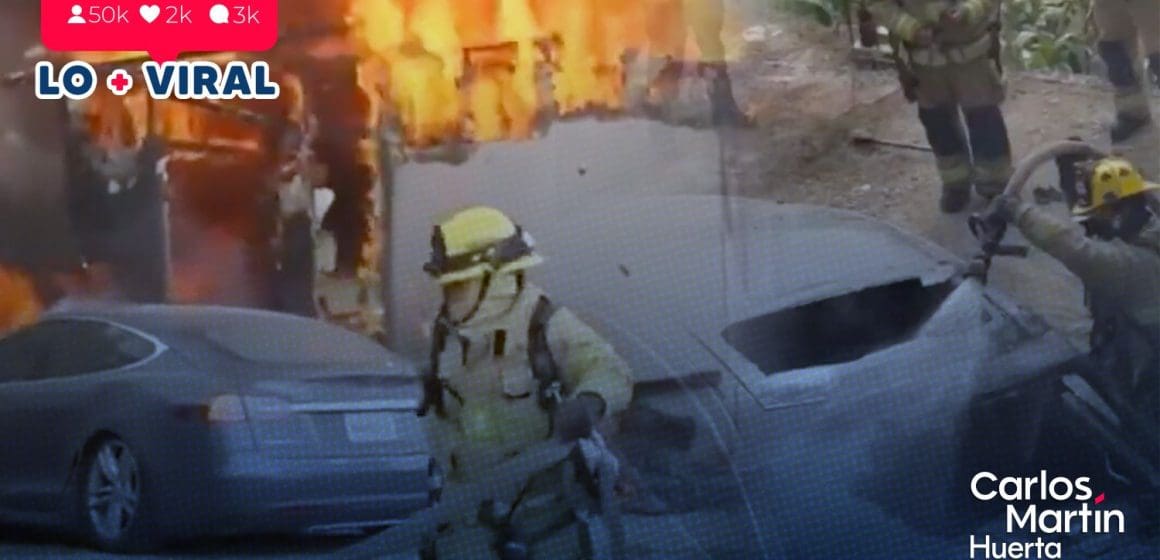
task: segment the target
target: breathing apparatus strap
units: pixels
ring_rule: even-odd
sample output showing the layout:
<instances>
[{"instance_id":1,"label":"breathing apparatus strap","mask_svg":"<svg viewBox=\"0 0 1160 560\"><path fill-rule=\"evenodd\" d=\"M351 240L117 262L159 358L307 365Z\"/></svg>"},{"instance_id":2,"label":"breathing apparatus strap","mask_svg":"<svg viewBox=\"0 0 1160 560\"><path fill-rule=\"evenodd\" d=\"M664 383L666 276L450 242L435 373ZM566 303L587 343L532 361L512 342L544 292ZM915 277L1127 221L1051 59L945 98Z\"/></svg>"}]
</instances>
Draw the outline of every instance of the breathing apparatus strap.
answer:
<instances>
[{"instance_id":1,"label":"breathing apparatus strap","mask_svg":"<svg viewBox=\"0 0 1160 560\"><path fill-rule=\"evenodd\" d=\"M537 402L545 410L551 412L562 397L562 386L559 380L558 367L552 355L547 339L547 326L557 309L546 296L541 296L533 312L528 329L528 360L534 376L538 383ZM451 333L450 321L446 304L443 305L433 326L431 337L432 341L427 369L423 375L424 399L419 411L419 416L424 416L433 408L440 417L445 417L443 392L449 389L440 378L440 357L446 348L446 342ZM483 279L480 290L473 307L460 322L470 320L479 310L490 288L491 274L486 274ZM522 274L517 276L517 302L526 285Z\"/></svg>"},{"instance_id":2,"label":"breathing apparatus strap","mask_svg":"<svg viewBox=\"0 0 1160 560\"><path fill-rule=\"evenodd\" d=\"M446 340L450 332L447 320L447 306L443 305L434 323L432 330L432 342L430 350L428 366L422 377L424 396L418 412L418 416L426 416L433 408L438 416L446 417L444 402L444 386L439 376L439 359L446 346Z\"/></svg>"},{"instance_id":3,"label":"breathing apparatus strap","mask_svg":"<svg viewBox=\"0 0 1160 560\"><path fill-rule=\"evenodd\" d=\"M547 336L547 327L557 308L546 296L541 296L537 302L528 326L528 360L534 377L538 383L537 402L546 411L551 412L563 400L563 392L558 365L552 355Z\"/></svg>"}]
</instances>

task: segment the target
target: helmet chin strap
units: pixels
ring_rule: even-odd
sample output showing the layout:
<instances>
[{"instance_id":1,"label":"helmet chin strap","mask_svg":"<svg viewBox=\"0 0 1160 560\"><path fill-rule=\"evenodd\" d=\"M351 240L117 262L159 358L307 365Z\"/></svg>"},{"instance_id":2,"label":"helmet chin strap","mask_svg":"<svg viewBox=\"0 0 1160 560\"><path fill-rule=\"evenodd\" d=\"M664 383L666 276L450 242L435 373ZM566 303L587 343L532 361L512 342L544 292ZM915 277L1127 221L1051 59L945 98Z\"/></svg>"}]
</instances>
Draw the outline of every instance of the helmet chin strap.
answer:
<instances>
[{"instance_id":1,"label":"helmet chin strap","mask_svg":"<svg viewBox=\"0 0 1160 560\"><path fill-rule=\"evenodd\" d=\"M470 310L461 318L452 320L453 324L459 326L463 325L469 322L477 315L488 296L492 285L493 274L489 272L484 275L481 281L479 290L475 300ZM526 284L523 272L518 272L515 276L517 288L515 295L509 305L504 311L504 313L510 312L517 304L524 289Z\"/></svg>"},{"instance_id":2,"label":"helmet chin strap","mask_svg":"<svg viewBox=\"0 0 1160 560\"><path fill-rule=\"evenodd\" d=\"M492 276L491 273L485 273L480 282L480 287L473 304L469 311L461 318L452 318L453 325L462 325L470 321L479 311L486 297L489 290Z\"/></svg>"}]
</instances>

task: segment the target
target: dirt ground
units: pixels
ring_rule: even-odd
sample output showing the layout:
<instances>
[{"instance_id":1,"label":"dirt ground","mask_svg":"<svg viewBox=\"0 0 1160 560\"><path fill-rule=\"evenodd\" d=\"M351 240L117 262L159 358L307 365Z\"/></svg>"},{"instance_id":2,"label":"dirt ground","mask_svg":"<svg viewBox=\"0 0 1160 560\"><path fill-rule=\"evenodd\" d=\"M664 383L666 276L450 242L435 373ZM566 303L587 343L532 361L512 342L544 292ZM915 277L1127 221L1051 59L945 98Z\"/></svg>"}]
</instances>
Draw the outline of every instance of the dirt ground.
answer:
<instances>
[{"instance_id":1,"label":"dirt ground","mask_svg":"<svg viewBox=\"0 0 1160 560\"><path fill-rule=\"evenodd\" d=\"M916 110L901 94L892 66L873 67L855 64L845 36L816 26L766 13L769 24L750 27L743 57L732 66L738 99L757 118L757 129L723 134L729 189L735 194L773 199L782 202L826 205L865 213L922 235L968 259L979 247L966 228L966 214L980 210L984 204L977 198L968 212L948 216L938 211L939 184L932 154L921 149L854 145L850 140L853 133L924 148L927 144ZM1077 136L1108 148L1106 125L1111 120L1111 92L1095 77L1069 77L1007 72L1007 99L1003 107L1016 160L1042 144ZM1082 289L1078 281L1047 255L1033 251L1028 259L999 259L992 270L992 283L1041 314L1051 324L1069 334L1077 345L1085 346L1088 317L1082 305ZM1160 134L1153 128L1128 145L1115 147L1141 167L1146 176L1160 177ZM1058 182L1052 165L1037 172L1028 187L1049 186Z\"/></svg>"}]
</instances>

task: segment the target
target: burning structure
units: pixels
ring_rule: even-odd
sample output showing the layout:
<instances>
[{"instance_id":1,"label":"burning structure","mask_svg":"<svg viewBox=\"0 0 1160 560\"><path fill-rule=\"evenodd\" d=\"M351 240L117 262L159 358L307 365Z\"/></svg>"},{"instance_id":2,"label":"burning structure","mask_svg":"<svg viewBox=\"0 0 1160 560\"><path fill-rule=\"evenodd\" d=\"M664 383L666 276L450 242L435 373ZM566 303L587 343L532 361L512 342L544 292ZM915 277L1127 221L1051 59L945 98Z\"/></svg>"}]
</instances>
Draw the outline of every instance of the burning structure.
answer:
<instances>
[{"instance_id":1,"label":"burning structure","mask_svg":"<svg viewBox=\"0 0 1160 560\"><path fill-rule=\"evenodd\" d=\"M93 291L93 270L112 271L96 288L130 300L238 304L274 308L309 315L320 314L372 334L380 333L384 304L381 290L393 167L409 159L461 162L477 143L529 139L545 133L553 119L631 114L660 98L675 68L699 56L685 28L681 1L559 0L351 0L331 2L284 0L280 7L283 37L274 51L262 54L282 87L281 100L220 102L150 99L143 90L125 96L99 95L83 102L62 102L59 125L68 132L63 151L77 268ZM141 53L70 53L107 71L119 66L131 71L146 57ZM244 58L239 52L196 55L221 60ZM7 81L20 84L27 74L15 73Z\"/></svg>"}]
</instances>

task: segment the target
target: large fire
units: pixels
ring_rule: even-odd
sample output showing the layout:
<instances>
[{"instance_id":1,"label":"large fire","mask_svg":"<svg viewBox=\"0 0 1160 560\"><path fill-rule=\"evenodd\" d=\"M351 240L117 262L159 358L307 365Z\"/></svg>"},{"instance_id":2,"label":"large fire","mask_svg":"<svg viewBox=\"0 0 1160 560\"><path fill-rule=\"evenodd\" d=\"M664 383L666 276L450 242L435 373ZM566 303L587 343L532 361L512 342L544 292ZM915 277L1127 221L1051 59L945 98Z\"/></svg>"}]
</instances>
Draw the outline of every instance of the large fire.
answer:
<instances>
[{"instance_id":1,"label":"large fire","mask_svg":"<svg viewBox=\"0 0 1160 560\"><path fill-rule=\"evenodd\" d=\"M563 116L590 109L624 110L626 57L631 53L645 53L655 57L680 57L691 51L689 44L673 44L673 36L683 42L687 33L657 33L656 21L666 21L682 27L681 0L626 1L622 0L482 0L467 2L448 0L351 0L348 22L356 42L362 48L363 72L378 77L363 83L386 83L368 90L388 98L403 125L409 145L428 146L459 134L473 141L528 138L534 134L536 120L542 110ZM541 80L542 66L551 70L550 80Z\"/></svg>"},{"instance_id":2,"label":"large fire","mask_svg":"<svg viewBox=\"0 0 1160 560\"><path fill-rule=\"evenodd\" d=\"M35 322L42 310L42 304L38 293L30 277L20 271L0 266L0 337L9 331Z\"/></svg>"},{"instance_id":3,"label":"large fire","mask_svg":"<svg viewBox=\"0 0 1160 560\"><path fill-rule=\"evenodd\" d=\"M334 207L340 219L353 222L361 212L357 275L365 299L377 294L385 205L381 190L384 131L400 130L405 147L426 148L457 140L476 142L532 138L545 119L590 111L621 112L629 108L628 74L636 61L691 60L699 56L679 0L346 0L333 6L345 10L345 37L331 37L305 49L319 66L296 77L285 72L275 77L283 87L280 117L289 119L291 129L315 119L329 134L320 139L337 195L347 201ZM245 299L227 288L244 284L245 247L252 247L262 227L246 227L238 221L260 222L253 212L232 212L227 206L247 206L216 192L244 191L258 197L276 192L278 181L255 180L243 172L207 182L182 170L182 163L240 150L259 156L276 149L263 127L205 107L205 103L147 100L142 90L123 97L102 93L83 104L91 134L105 149L134 148L150 133L167 139L171 151L170 170L187 176L170 180L170 213L183 212L184 201L207 199L204 229L193 235L172 226L174 251L171 256L170 300L184 302L231 301ZM356 69L350 87L356 99L318 77L342 63ZM143 53L73 53L73 57L96 63L122 62L143 58ZM272 53L270 60L300 57L303 53ZM276 156L259 160L259 165L277 164ZM237 55L224 53L213 58L228 59ZM278 50L295 48L290 40ZM223 184L233 179L249 185ZM319 54L324 43L331 55ZM334 155L338 146L349 155ZM363 198L355 206L350 197Z\"/></svg>"}]
</instances>

